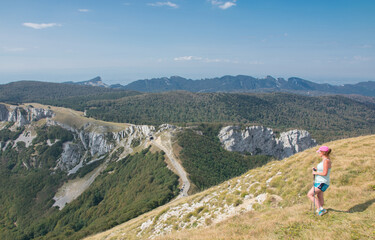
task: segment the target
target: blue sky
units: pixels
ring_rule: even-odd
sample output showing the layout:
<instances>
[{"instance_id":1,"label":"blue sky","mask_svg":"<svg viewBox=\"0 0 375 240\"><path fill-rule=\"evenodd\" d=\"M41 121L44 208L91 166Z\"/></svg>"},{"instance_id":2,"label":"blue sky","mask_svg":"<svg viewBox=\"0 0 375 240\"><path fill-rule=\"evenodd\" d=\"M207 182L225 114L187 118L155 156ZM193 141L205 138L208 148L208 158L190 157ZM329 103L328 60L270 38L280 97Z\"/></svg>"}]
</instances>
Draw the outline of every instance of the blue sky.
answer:
<instances>
[{"instance_id":1,"label":"blue sky","mask_svg":"<svg viewBox=\"0 0 375 240\"><path fill-rule=\"evenodd\" d=\"M0 83L22 80L34 80L58 82L87 80L99 75L108 84L118 83L125 84L139 79L177 75L194 79L243 74L258 77L269 75L286 78L296 76L317 82L326 82L336 84L375 80L375 0L316 0L312 1L288 0L105 0L0 0Z\"/></svg>"}]
</instances>

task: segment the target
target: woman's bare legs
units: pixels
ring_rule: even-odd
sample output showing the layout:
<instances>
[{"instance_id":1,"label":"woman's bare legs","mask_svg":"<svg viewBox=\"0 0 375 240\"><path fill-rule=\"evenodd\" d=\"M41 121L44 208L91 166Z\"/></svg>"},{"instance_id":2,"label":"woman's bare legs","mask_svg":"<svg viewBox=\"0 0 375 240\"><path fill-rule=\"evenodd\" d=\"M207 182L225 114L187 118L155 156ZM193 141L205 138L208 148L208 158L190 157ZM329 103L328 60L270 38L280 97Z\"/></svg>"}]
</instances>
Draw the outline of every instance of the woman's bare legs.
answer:
<instances>
[{"instance_id":1,"label":"woman's bare legs","mask_svg":"<svg viewBox=\"0 0 375 240\"><path fill-rule=\"evenodd\" d=\"M313 203L315 200L315 205L318 210L323 204L320 203L324 203L324 199L320 200L319 195L320 193L322 198L323 197L323 193L320 189L314 187L312 187L308 193L307 196ZM315 188L315 193L317 196L316 198L314 195L314 188Z\"/></svg>"},{"instance_id":2,"label":"woman's bare legs","mask_svg":"<svg viewBox=\"0 0 375 240\"><path fill-rule=\"evenodd\" d=\"M324 199L323 192L321 191L317 193L317 198L319 199L319 203L322 208L324 204Z\"/></svg>"}]
</instances>

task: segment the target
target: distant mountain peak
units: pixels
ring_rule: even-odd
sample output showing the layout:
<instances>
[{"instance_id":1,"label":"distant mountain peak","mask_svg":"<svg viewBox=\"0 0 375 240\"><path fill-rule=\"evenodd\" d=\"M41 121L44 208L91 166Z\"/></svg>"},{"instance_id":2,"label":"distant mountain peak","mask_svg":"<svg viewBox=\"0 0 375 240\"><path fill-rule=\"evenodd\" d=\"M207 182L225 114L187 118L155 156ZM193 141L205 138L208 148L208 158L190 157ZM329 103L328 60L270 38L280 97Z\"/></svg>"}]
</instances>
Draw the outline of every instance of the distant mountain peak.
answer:
<instances>
[{"instance_id":1,"label":"distant mountain peak","mask_svg":"<svg viewBox=\"0 0 375 240\"><path fill-rule=\"evenodd\" d=\"M267 79L271 80L275 80L275 78L270 75L267 75L266 78Z\"/></svg>"},{"instance_id":2,"label":"distant mountain peak","mask_svg":"<svg viewBox=\"0 0 375 240\"><path fill-rule=\"evenodd\" d=\"M86 82L92 82L95 83L93 82L97 83L98 82L102 83L102 78L99 76L98 76Z\"/></svg>"},{"instance_id":3,"label":"distant mountain peak","mask_svg":"<svg viewBox=\"0 0 375 240\"><path fill-rule=\"evenodd\" d=\"M108 88L110 86L104 83L103 82L101 77L99 76L98 76L94 78L86 81L76 82L64 82L70 84L82 85L93 86L100 87L104 87Z\"/></svg>"}]
</instances>

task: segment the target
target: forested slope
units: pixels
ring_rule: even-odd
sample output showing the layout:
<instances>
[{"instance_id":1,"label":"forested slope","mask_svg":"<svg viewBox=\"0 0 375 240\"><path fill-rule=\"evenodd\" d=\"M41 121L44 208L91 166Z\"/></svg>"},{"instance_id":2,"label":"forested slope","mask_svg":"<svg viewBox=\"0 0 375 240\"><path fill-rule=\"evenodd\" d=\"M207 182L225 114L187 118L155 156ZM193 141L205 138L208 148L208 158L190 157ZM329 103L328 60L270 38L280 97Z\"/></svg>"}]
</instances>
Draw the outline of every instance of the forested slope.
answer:
<instances>
[{"instance_id":1,"label":"forested slope","mask_svg":"<svg viewBox=\"0 0 375 240\"><path fill-rule=\"evenodd\" d=\"M122 98L117 100L92 101L87 103L87 115L108 121L127 122L141 124L148 124L175 123L184 125L188 123L213 122L244 124L248 125L253 124L262 125L281 131L295 128L304 129L310 132L314 138L320 142L375 132L375 105L362 103L340 96L309 97L300 95L279 93L265 94L240 94L218 93L205 93L172 92L156 94L146 94Z\"/></svg>"},{"instance_id":2,"label":"forested slope","mask_svg":"<svg viewBox=\"0 0 375 240\"><path fill-rule=\"evenodd\" d=\"M78 97L71 104L72 106L79 104L79 100L87 102L88 100L103 99L113 99L136 94L134 91L122 91L100 87L86 86L68 84L31 81L21 81L0 85L0 102L4 102L13 104L31 102L46 102L51 101L51 103L58 103L59 101L54 102L53 100L61 99L65 99L67 105L71 97Z\"/></svg>"}]
</instances>

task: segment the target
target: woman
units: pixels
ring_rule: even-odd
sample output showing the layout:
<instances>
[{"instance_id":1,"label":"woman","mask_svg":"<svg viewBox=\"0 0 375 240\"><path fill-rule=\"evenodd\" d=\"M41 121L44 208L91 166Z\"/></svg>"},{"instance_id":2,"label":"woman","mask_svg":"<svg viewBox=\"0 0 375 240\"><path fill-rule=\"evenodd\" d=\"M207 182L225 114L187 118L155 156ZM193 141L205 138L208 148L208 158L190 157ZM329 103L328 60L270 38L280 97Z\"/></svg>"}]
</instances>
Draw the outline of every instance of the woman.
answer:
<instances>
[{"instance_id":1,"label":"woman","mask_svg":"<svg viewBox=\"0 0 375 240\"><path fill-rule=\"evenodd\" d=\"M315 200L315 205L317 206L317 210L316 210L319 216L321 216L328 212L327 211L327 210L323 208L324 203L324 199L323 194L327 189L328 188L330 183L331 161L329 158L329 154L331 153L331 149L329 147L325 146L321 146L317 152L322 159L322 161L317 165L317 169L313 168L313 172L312 172L315 177L314 185L308 193L308 197L313 203ZM314 189L315 187L315 192L316 198L314 195Z\"/></svg>"}]
</instances>

